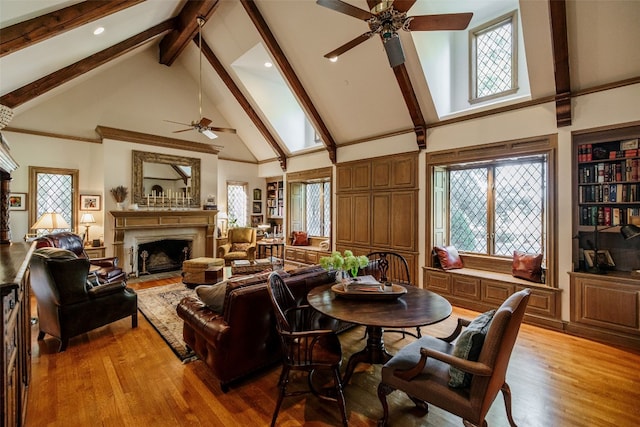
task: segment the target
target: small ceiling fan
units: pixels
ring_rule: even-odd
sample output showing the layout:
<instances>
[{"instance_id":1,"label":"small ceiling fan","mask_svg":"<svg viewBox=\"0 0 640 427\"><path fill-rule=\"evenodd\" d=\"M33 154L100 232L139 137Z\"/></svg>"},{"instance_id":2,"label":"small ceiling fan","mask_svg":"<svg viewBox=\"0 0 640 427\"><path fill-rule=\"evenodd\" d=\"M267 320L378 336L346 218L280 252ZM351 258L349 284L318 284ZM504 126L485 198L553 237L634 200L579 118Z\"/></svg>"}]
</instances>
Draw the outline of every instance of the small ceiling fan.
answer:
<instances>
[{"instance_id":1,"label":"small ceiling fan","mask_svg":"<svg viewBox=\"0 0 640 427\"><path fill-rule=\"evenodd\" d=\"M404 63L405 57L398 33L399 30L410 31L427 31L460 30L466 29L474 13L461 13L411 16L407 16L408 11L417 0L367 0L370 11L364 10L339 0L317 0L317 4L347 15L363 20L369 25L370 30L323 56L334 61L337 57L367 40L375 34L380 34L391 67L395 67Z\"/></svg>"},{"instance_id":2,"label":"small ceiling fan","mask_svg":"<svg viewBox=\"0 0 640 427\"><path fill-rule=\"evenodd\" d=\"M194 121L189 124L168 120L163 120L167 122L179 124L186 126L190 126L189 128L175 131L172 133L178 133L193 130L195 130L211 139L217 138L217 135L213 132L224 132L236 134L236 130L231 128L227 128L208 126L213 122L202 115L202 27L205 23L205 19L198 15L197 20L199 28L199 90L198 94L199 106L199 111L200 117L198 121Z\"/></svg>"}]
</instances>

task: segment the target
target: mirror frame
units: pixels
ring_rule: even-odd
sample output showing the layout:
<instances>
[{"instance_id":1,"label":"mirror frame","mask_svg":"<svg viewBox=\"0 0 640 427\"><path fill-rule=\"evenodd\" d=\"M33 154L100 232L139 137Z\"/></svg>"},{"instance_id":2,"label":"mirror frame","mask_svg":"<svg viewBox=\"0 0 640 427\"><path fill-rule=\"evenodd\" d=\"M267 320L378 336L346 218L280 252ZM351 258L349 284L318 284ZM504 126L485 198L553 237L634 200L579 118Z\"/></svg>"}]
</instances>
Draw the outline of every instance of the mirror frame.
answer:
<instances>
[{"instance_id":1,"label":"mirror frame","mask_svg":"<svg viewBox=\"0 0 640 427\"><path fill-rule=\"evenodd\" d=\"M192 171L191 182L191 189L192 199L188 207L193 208L199 208L201 204L200 191L200 173L201 159L195 158L171 155L132 150L132 175L133 197L133 203L137 203L140 206L147 206L147 200L143 192L143 163L145 162L186 166L190 166Z\"/></svg>"}]
</instances>

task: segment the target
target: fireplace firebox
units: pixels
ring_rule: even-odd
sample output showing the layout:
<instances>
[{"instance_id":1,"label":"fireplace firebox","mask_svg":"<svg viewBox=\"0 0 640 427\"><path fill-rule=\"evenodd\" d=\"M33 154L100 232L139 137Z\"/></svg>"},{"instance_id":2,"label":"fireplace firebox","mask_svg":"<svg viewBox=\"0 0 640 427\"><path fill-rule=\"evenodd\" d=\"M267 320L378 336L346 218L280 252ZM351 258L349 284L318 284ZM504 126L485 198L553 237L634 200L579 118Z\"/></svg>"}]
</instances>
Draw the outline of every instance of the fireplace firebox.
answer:
<instances>
[{"instance_id":1,"label":"fireplace firebox","mask_svg":"<svg viewBox=\"0 0 640 427\"><path fill-rule=\"evenodd\" d=\"M192 241L181 239L163 239L150 242L142 243L138 245L138 275L173 271L182 269L182 262L191 257Z\"/></svg>"}]
</instances>

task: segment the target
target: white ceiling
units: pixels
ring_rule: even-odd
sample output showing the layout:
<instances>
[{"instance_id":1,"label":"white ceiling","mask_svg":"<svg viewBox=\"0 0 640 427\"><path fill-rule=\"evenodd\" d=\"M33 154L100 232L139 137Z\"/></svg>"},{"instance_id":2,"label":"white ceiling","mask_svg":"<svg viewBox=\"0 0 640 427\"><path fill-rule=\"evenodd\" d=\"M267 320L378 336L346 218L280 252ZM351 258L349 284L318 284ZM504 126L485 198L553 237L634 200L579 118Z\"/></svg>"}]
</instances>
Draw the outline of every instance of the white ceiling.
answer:
<instances>
[{"instance_id":1,"label":"white ceiling","mask_svg":"<svg viewBox=\"0 0 640 427\"><path fill-rule=\"evenodd\" d=\"M367 30L367 25L356 19L316 5L314 0L256 0L256 4L335 141L339 145L413 128L413 124L380 40L368 40L331 63L323 55ZM194 132L173 133L176 125L156 123L165 119L189 122L197 117L198 52L196 44L191 44L170 68L157 63L158 38L147 45L17 108L12 126L34 130L91 135L97 125L108 125L206 143L206 138ZM567 0L567 13L571 86L573 92L640 76L640 50L636 47L640 36L640 0ZM0 94L4 95L28 83L145 30L178 14L184 4L183 0L148 0L125 10L0 58ZM214 125L237 128L238 136L222 136L213 143L225 145L221 155L251 161L273 159L275 153L211 67L204 63L205 116L214 119ZM548 2L543 0L520 0L520 8L533 99L555 94ZM203 29L204 39L240 87L230 64L262 40L238 0L223 0ZM84 106L94 112L85 116L80 105L76 113L87 120L72 124L43 120L44 111L37 113L40 104L73 100L86 103L92 98L111 98L98 89L119 84L111 77L135 74L140 83L118 92L120 104L137 106L128 110L126 119L116 119L117 114L99 110L99 106ZM0 0L0 28L65 7L78 1ZM408 71L427 124L439 120L410 35L402 34ZM481 2L462 0L433 1L419 0L409 15L440 12L443 5L463 11ZM107 29L101 36L93 36L92 31L99 24ZM348 0L356 6L367 10L366 0ZM157 88L140 77L159 78ZM80 90L97 92L82 97L76 92ZM493 0L483 0L483 4L493 5Z\"/></svg>"}]
</instances>

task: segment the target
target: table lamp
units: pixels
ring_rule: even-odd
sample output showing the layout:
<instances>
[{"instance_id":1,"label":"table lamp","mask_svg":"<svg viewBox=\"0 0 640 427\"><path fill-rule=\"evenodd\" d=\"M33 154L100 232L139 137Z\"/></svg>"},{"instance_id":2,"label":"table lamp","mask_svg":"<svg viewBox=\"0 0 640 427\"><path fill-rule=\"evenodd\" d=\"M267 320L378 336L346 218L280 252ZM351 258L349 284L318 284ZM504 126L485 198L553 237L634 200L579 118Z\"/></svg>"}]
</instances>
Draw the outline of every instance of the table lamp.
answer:
<instances>
[{"instance_id":1,"label":"table lamp","mask_svg":"<svg viewBox=\"0 0 640 427\"><path fill-rule=\"evenodd\" d=\"M599 249L599 232L612 228L616 227L618 226L607 226L599 229L597 223L594 227L594 250L593 271L597 274L606 274L606 269L602 267L602 264L598 256ZM636 225L630 224L620 226L620 232L624 239L627 240L640 236L640 228Z\"/></svg>"},{"instance_id":2,"label":"table lamp","mask_svg":"<svg viewBox=\"0 0 640 427\"><path fill-rule=\"evenodd\" d=\"M89 241L89 229L91 225L92 224L96 222L94 216L90 213L83 213L80 220L80 223L85 225L86 230L85 231L85 235L86 245L88 245Z\"/></svg>"},{"instance_id":3,"label":"table lamp","mask_svg":"<svg viewBox=\"0 0 640 427\"><path fill-rule=\"evenodd\" d=\"M45 229L50 232L55 229L66 229L70 228L68 224L61 214L54 212L46 212L30 227L33 229L38 230Z\"/></svg>"},{"instance_id":4,"label":"table lamp","mask_svg":"<svg viewBox=\"0 0 640 427\"><path fill-rule=\"evenodd\" d=\"M218 212L217 217L218 221L219 221L222 234L223 238L227 236L227 228L228 216L226 212Z\"/></svg>"}]
</instances>

